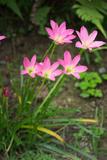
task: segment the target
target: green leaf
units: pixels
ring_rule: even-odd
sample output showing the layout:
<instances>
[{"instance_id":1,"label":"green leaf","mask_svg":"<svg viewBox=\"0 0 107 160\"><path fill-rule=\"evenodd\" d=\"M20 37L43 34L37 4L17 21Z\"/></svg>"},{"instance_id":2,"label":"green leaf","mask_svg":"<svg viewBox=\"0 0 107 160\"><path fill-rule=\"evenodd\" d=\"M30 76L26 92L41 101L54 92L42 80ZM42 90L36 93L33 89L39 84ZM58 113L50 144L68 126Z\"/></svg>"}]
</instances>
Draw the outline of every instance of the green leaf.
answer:
<instances>
[{"instance_id":1,"label":"green leaf","mask_svg":"<svg viewBox=\"0 0 107 160\"><path fill-rule=\"evenodd\" d=\"M84 0L77 0L77 4L74 4L73 8L75 9L76 13L79 16L77 17L81 17L82 20L86 22L90 22L96 25L99 30L100 30L106 39L107 35L107 34L102 24L104 18L104 14L106 14L107 16L107 3L102 0L103 1L99 0L101 1L95 0L90 1Z\"/></svg>"},{"instance_id":2,"label":"green leaf","mask_svg":"<svg viewBox=\"0 0 107 160\"><path fill-rule=\"evenodd\" d=\"M100 97L98 98L103 97L103 94L101 90L100 89L96 89L95 92L95 97Z\"/></svg>"},{"instance_id":3,"label":"green leaf","mask_svg":"<svg viewBox=\"0 0 107 160\"><path fill-rule=\"evenodd\" d=\"M9 2L8 0L6 5L18 16L22 19L23 19L22 15L18 6L16 2L16 0L10 0Z\"/></svg>"},{"instance_id":4,"label":"green leaf","mask_svg":"<svg viewBox=\"0 0 107 160\"><path fill-rule=\"evenodd\" d=\"M80 93L80 96L84 98L88 98L90 96L89 93L85 92L81 92L83 93Z\"/></svg>"},{"instance_id":5,"label":"green leaf","mask_svg":"<svg viewBox=\"0 0 107 160\"><path fill-rule=\"evenodd\" d=\"M56 153L60 155L61 157L70 158L74 160L80 160L78 156L77 158L76 156L71 154L71 152L68 152L63 149L58 147L55 145L42 144L41 147L43 147L43 150L45 150L49 152L49 151L53 153L54 155Z\"/></svg>"},{"instance_id":6,"label":"green leaf","mask_svg":"<svg viewBox=\"0 0 107 160\"><path fill-rule=\"evenodd\" d=\"M34 120L35 118L38 119L36 118L40 119L38 118L42 119L42 116L43 118L45 114L46 116L45 112L46 114L47 109L49 106L49 105L52 101L52 100L56 94L59 90L64 80L65 76L66 75L62 75L62 77L61 75L53 86L48 94L38 108L37 110L37 107L35 111L34 112Z\"/></svg>"},{"instance_id":7,"label":"green leaf","mask_svg":"<svg viewBox=\"0 0 107 160\"><path fill-rule=\"evenodd\" d=\"M46 33L45 30L45 26L47 22L47 18L50 10L51 8L52 7L44 6L40 8L39 8L35 14L35 21L38 26L39 24L40 29L39 27L39 33L43 35L47 34Z\"/></svg>"},{"instance_id":8,"label":"green leaf","mask_svg":"<svg viewBox=\"0 0 107 160\"><path fill-rule=\"evenodd\" d=\"M80 82L79 86L81 90L87 90L85 89L89 88L90 83L89 85L88 81L83 81L81 82Z\"/></svg>"},{"instance_id":9,"label":"green leaf","mask_svg":"<svg viewBox=\"0 0 107 160\"><path fill-rule=\"evenodd\" d=\"M106 74L102 74L102 78L105 80L107 80L107 72Z\"/></svg>"}]
</instances>

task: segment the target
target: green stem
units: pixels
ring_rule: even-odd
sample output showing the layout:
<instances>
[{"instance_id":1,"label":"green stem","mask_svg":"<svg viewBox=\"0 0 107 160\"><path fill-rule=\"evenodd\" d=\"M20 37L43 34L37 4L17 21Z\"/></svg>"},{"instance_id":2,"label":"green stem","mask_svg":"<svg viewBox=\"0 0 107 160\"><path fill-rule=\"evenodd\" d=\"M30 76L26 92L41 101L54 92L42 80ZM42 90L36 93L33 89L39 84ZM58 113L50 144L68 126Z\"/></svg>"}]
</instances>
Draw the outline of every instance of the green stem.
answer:
<instances>
[{"instance_id":1,"label":"green stem","mask_svg":"<svg viewBox=\"0 0 107 160\"><path fill-rule=\"evenodd\" d=\"M43 80L40 86L37 91L37 95L36 102L37 100L37 99L39 96L43 87L45 83L46 79L43 79Z\"/></svg>"},{"instance_id":2,"label":"green stem","mask_svg":"<svg viewBox=\"0 0 107 160\"><path fill-rule=\"evenodd\" d=\"M48 94L44 100L41 104L36 112L34 112L34 119L41 113L42 113L43 110L44 112L44 106L46 110L48 108L48 104L47 107L45 105L46 103L52 95L55 90L62 80L64 76L63 74L62 76L60 76L58 80L56 82L53 87Z\"/></svg>"},{"instance_id":3,"label":"green stem","mask_svg":"<svg viewBox=\"0 0 107 160\"><path fill-rule=\"evenodd\" d=\"M50 58L52 58L54 51L57 45L54 43L52 50L50 54Z\"/></svg>"},{"instance_id":4,"label":"green stem","mask_svg":"<svg viewBox=\"0 0 107 160\"><path fill-rule=\"evenodd\" d=\"M6 153L8 153L12 145L14 138L15 134L14 133L10 141L8 148L6 149Z\"/></svg>"},{"instance_id":5,"label":"green stem","mask_svg":"<svg viewBox=\"0 0 107 160\"><path fill-rule=\"evenodd\" d=\"M87 64L89 65L90 63L90 59L89 54L87 54L86 50L82 49L81 49L79 53L80 53L81 56L83 53Z\"/></svg>"},{"instance_id":6,"label":"green stem","mask_svg":"<svg viewBox=\"0 0 107 160\"><path fill-rule=\"evenodd\" d=\"M100 47L92 50L91 52L95 52L101 50L107 50L107 49L106 45L105 47Z\"/></svg>"},{"instance_id":7,"label":"green stem","mask_svg":"<svg viewBox=\"0 0 107 160\"><path fill-rule=\"evenodd\" d=\"M84 49L80 49L80 50L79 54L82 55L83 54L85 50Z\"/></svg>"},{"instance_id":8,"label":"green stem","mask_svg":"<svg viewBox=\"0 0 107 160\"><path fill-rule=\"evenodd\" d=\"M54 40L46 51L44 55L42 60L45 58L53 46L54 44Z\"/></svg>"},{"instance_id":9,"label":"green stem","mask_svg":"<svg viewBox=\"0 0 107 160\"><path fill-rule=\"evenodd\" d=\"M84 53L86 62L89 66L90 63L90 59L89 54L87 54L86 52Z\"/></svg>"}]
</instances>

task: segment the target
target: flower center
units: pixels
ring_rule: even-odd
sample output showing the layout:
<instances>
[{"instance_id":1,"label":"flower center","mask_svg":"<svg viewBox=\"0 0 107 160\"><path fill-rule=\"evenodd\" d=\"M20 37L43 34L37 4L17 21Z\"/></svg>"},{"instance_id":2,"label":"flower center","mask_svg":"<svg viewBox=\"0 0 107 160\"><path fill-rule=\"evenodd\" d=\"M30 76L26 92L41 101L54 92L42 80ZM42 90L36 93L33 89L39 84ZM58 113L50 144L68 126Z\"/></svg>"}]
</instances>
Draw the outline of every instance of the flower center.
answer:
<instances>
[{"instance_id":1,"label":"flower center","mask_svg":"<svg viewBox=\"0 0 107 160\"><path fill-rule=\"evenodd\" d=\"M55 41L59 43L62 43L63 41L63 37L59 35L58 34L55 38Z\"/></svg>"},{"instance_id":2,"label":"flower center","mask_svg":"<svg viewBox=\"0 0 107 160\"><path fill-rule=\"evenodd\" d=\"M44 75L45 78L49 78L51 73L51 70L49 70L45 72Z\"/></svg>"},{"instance_id":3,"label":"flower center","mask_svg":"<svg viewBox=\"0 0 107 160\"><path fill-rule=\"evenodd\" d=\"M33 67L29 67L28 69L28 73L31 74L34 70L34 68Z\"/></svg>"},{"instance_id":4,"label":"flower center","mask_svg":"<svg viewBox=\"0 0 107 160\"><path fill-rule=\"evenodd\" d=\"M75 70L74 66L67 66L66 68L66 72L69 73L74 73L75 71Z\"/></svg>"},{"instance_id":5,"label":"flower center","mask_svg":"<svg viewBox=\"0 0 107 160\"><path fill-rule=\"evenodd\" d=\"M85 49L89 48L89 43L87 41L83 43L83 45Z\"/></svg>"}]
</instances>

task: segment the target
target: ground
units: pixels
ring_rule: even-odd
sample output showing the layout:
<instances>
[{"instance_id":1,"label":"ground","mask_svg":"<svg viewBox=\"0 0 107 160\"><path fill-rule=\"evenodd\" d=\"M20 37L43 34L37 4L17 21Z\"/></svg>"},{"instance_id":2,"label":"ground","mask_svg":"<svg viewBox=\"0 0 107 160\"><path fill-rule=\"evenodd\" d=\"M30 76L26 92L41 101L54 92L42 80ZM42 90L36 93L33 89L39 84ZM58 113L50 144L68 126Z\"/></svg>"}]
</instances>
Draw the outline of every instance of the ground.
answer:
<instances>
[{"instance_id":1,"label":"ground","mask_svg":"<svg viewBox=\"0 0 107 160\"><path fill-rule=\"evenodd\" d=\"M13 39L12 40L8 38L1 43L0 48L0 65L3 73L3 77L4 75L6 79L4 85L8 83L8 77L7 65L8 64L17 60L18 58L19 67L20 69L20 64L22 64L22 62L24 55L29 55L29 58L31 54L36 53L37 55L44 54L50 42L46 37L43 37L35 33L31 33L28 35L17 37ZM70 107L81 108L81 112L80 116L91 118L89 117L94 117L94 115L96 107L105 109L104 110L105 119L104 122L104 126L107 130L107 87L107 83L103 83L101 87L103 89L104 97L100 99L101 98L96 98L84 99L79 96L79 90L77 90L74 86L74 81L72 80L70 80L65 86L64 92L63 90L58 97L54 100L56 104L62 106L66 107ZM71 45L65 45L67 46L58 47L58 48L55 54L56 54L59 56L63 53L65 49L73 50ZM102 137L100 145L101 148L105 150L107 147L107 140L106 136L104 137ZM106 52L103 54L105 66L107 69L107 63L106 65L107 60L107 56ZM106 160L106 155L102 155L102 153L99 157L99 160ZM15 64L14 68L15 66L18 70L18 64Z\"/></svg>"}]
</instances>

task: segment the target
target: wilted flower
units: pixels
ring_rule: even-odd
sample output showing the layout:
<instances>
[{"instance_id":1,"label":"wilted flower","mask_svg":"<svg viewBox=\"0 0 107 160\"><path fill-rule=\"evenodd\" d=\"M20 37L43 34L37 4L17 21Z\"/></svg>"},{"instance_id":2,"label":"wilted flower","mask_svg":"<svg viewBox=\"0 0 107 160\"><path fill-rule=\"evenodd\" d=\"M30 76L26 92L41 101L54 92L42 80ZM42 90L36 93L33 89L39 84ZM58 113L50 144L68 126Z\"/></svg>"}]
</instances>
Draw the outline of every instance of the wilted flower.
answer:
<instances>
[{"instance_id":1,"label":"wilted flower","mask_svg":"<svg viewBox=\"0 0 107 160\"><path fill-rule=\"evenodd\" d=\"M9 87L4 87L2 93L3 96L5 97L9 97L10 96L10 92Z\"/></svg>"},{"instance_id":2,"label":"wilted flower","mask_svg":"<svg viewBox=\"0 0 107 160\"><path fill-rule=\"evenodd\" d=\"M97 48L105 44L105 42L101 41L94 41L98 33L95 29L89 36L87 29L85 28L87 27L82 26L80 29L80 32L76 31L77 34L80 39L80 41L76 42L76 47L79 48L87 49L92 50L92 48Z\"/></svg>"},{"instance_id":3,"label":"wilted flower","mask_svg":"<svg viewBox=\"0 0 107 160\"><path fill-rule=\"evenodd\" d=\"M47 57L44 59L44 62L39 64L39 69L40 73L39 71L39 76L49 79L53 81L54 81L56 76L58 76L62 74L62 70L58 69L57 69L59 65L59 64L60 63L56 62L51 65L50 59Z\"/></svg>"},{"instance_id":4,"label":"wilted flower","mask_svg":"<svg viewBox=\"0 0 107 160\"><path fill-rule=\"evenodd\" d=\"M23 62L24 70L21 71L22 76L23 75L27 74L31 76L33 79L38 72L38 66L36 62L36 55L34 55L31 60L31 61L26 57L25 56Z\"/></svg>"},{"instance_id":5,"label":"wilted flower","mask_svg":"<svg viewBox=\"0 0 107 160\"><path fill-rule=\"evenodd\" d=\"M57 44L72 43L72 40L77 36L73 35L74 30L72 29L66 29L66 22L61 23L61 24L59 27L58 25L55 21L51 20L50 23L50 24L52 28L50 28L46 27L46 32L47 30L50 39L51 39Z\"/></svg>"},{"instance_id":6,"label":"wilted flower","mask_svg":"<svg viewBox=\"0 0 107 160\"><path fill-rule=\"evenodd\" d=\"M78 55L72 59L71 56L70 52L69 51L65 51L64 54L64 61L63 59L59 59L59 63L64 67L64 69L63 73L68 75L72 75L71 74L78 79L80 79L80 75L78 75L82 72L85 72L88 68L86 66L80 65L77 66L77 65L80 60L80 55Z\"/></svg>"}]
</instances>

